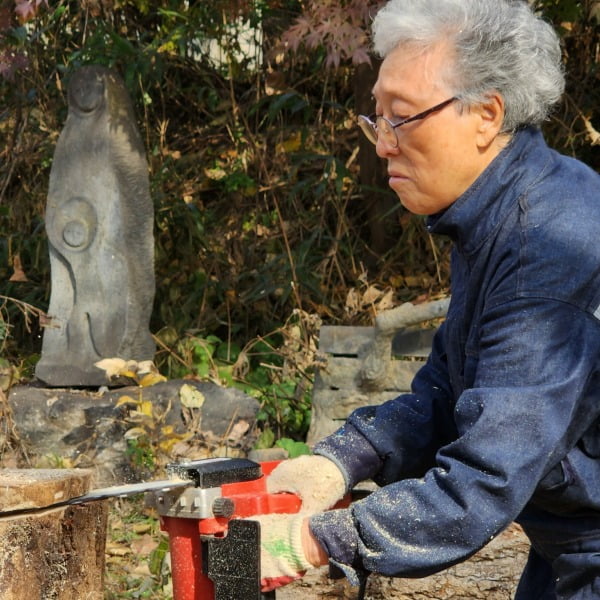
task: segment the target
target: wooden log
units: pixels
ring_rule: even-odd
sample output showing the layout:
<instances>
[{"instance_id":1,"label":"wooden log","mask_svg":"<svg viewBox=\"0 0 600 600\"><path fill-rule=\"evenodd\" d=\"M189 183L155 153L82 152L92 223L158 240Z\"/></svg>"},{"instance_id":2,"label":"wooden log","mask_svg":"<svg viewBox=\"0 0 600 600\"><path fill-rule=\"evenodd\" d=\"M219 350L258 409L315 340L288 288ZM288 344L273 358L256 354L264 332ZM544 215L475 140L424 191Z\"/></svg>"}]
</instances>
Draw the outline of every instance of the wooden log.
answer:
<instances>
[{"instance_id":1,"label":"wooden log","mask_svg":"<svg viewBox=\"0 0 600 600\"><path fill-rule=\"evenodd\" d=\"M90 504L63 508L20 517L0 518L0 588L2 600L102 600L104 593L104 559L108 509L107 502L95 502ZM43 506L84 494L90 487L92 471L79 469L0 469L0 511L21 508Z\"/></svg>"}]
</instances>

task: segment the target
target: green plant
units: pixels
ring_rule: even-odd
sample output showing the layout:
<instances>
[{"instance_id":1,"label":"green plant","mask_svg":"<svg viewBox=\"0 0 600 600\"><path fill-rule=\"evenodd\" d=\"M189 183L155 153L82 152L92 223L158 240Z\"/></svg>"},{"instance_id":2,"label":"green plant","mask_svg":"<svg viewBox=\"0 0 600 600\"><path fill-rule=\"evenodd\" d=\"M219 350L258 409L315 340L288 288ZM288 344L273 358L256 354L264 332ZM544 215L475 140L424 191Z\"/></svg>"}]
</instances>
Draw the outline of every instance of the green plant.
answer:
<instances>
[{"instance_id":1,"label":"green plant","mask_svg":"<svg viewBox=\"0 0 600 600\"><path fill-rule=\"evenodd\" d=\"M236 343L225 343L216 336L210 335L205 337L189 334L176 342L175 354L178 359L171 362L170 377L177 378L192 375L204 380L211 380L221 385L230 385L234 384L233 375L233 366L238 358L240 350Z\"/></svg>"},{"instance_id":2,"label":"green plant","mask_svg":"<svg viewBox=\"0 0 600 600\"><path fill-rule=\"evenodd\" d=\"M282 379L280 375L273 376L272 368L279 369L273 364L265 363L266 375L272 380L260 388L261 408L257 416L257 420L262 426L263 430L256 444L258 448L271 447L277 439L290 437L296 440L301 440L305 438L310 422L310 413L311 401L310 390L300 382L291 378ZM262 379L262 373L257 369L257 377Z\"/></svg>"},{"instance_id":3,"label":"green plant","mask_svg":"<svg viewBox=\"0 0 600 600\"><path fill-rule=\"evenodd\" d=\"M142 470L144 472L154 472L157 466L154 451L149 436L145 433L136 432L135 437L130 437L126 438L127 446L126 451L126 455L136 469L136 471Z\"/></svg>"},{"instance_id":4,"label":"green plant","mask_svg":"<svg viewBox=\"0 0 600 600\"><path fill-rule=\"evenodd\" d=\"M282 438L275 443L275 446L282 448L287 451L289 458L294 458L303 455L307 455L311 453L309 446L306 443L293 440L289 438Z\"/></svg>"},{"instance_id":5,"label":"green plant","mask_svg":"<svg viewBox=\"0 0 600 600\"><path fill-rule=\"evenodd\" d=\"M106 552L105 600L114 600L126 598L143 598L159 600L167 600L173 596L169 589L170 575L165 571L164 558L168 545L168 539L159 530L159 524L155 513L144 506L143 495L112 501L109 508L109 523Z\"/></svg>"}]
</instances>

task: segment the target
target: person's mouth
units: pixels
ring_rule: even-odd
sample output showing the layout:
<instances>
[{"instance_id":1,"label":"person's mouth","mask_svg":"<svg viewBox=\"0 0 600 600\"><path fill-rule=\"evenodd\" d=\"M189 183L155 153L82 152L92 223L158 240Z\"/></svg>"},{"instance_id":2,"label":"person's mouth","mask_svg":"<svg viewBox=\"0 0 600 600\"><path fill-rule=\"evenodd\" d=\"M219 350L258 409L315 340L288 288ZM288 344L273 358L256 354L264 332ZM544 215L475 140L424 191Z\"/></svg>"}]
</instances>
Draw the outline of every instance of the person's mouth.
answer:
<instances>
[{"instance_id":1,"label":"person's mouth","mask_svg":"<svg viewBox=\"0 0 600 600\"><path fill-rule=\"evenodd\" d=\"M389 180L390 185L395 182L401 183L399 182L407 181L408 179L407 175L399 171L393 170L389 170L388 173L390 179Z\"/></svg>"}]
</instances>

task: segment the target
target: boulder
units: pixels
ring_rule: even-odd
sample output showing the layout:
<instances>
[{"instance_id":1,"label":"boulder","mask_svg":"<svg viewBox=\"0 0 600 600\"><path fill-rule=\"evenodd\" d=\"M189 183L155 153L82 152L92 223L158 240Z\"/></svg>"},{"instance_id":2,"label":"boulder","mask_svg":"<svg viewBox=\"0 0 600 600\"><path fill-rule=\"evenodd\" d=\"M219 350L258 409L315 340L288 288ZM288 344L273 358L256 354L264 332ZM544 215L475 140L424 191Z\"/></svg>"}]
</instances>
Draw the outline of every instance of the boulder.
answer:
<instances>
[{"instance_id":1,"label":"boulder","mask_svg":"<svg viewBox=\"0 0 600 600\"><path fill-rule=\"evenodd\" d=\"M156 445L178 436L191 444L195 440L199 443L205 438L218 442L225 448L251 444L252 429L259 407L259 402L235 388L224 388L212 383L189 380L173 380L146 387L130 386L117 389L85 390L40 387L25 385L12 387L8 399L16 428L29 453L35 457L66 459L72 464L96 468L99 485L139 480L154 474L134 469L128 454L128 433L136 427L147 430ZM136 425L135 413L140 407L136 402L150 402L152 415ZM189 400L192 393L193 402Z\"/></svg>"}]
</instances>

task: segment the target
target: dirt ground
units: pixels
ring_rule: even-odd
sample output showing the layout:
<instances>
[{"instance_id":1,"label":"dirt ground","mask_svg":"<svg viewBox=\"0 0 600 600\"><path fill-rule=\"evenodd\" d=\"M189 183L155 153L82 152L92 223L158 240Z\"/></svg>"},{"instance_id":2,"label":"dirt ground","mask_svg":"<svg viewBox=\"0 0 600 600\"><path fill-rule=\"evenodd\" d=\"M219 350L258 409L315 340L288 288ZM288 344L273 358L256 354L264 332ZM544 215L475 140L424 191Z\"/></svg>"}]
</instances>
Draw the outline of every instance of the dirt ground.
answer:
<instances>
[{"instance_id":1,"label":"dirt ground","mask_svg":"<svg viewBox=\"0 0 600 600\"><path fill-rule=\"evenodd\" d=\"M421 579L398 579L376 576L371 576L368 581L365 600L508 600L513 597L519 576L524 565L529 547L527 540L518 526L513 525L468 561L436 575ZM309 572L304 578L279 590L276 595L277 600L308 600L322 598L334 598L352 600L358 599L358 588L353 588L344 580L333 581L329 579L327 568Z\"/></svg>"}]
</instances>

